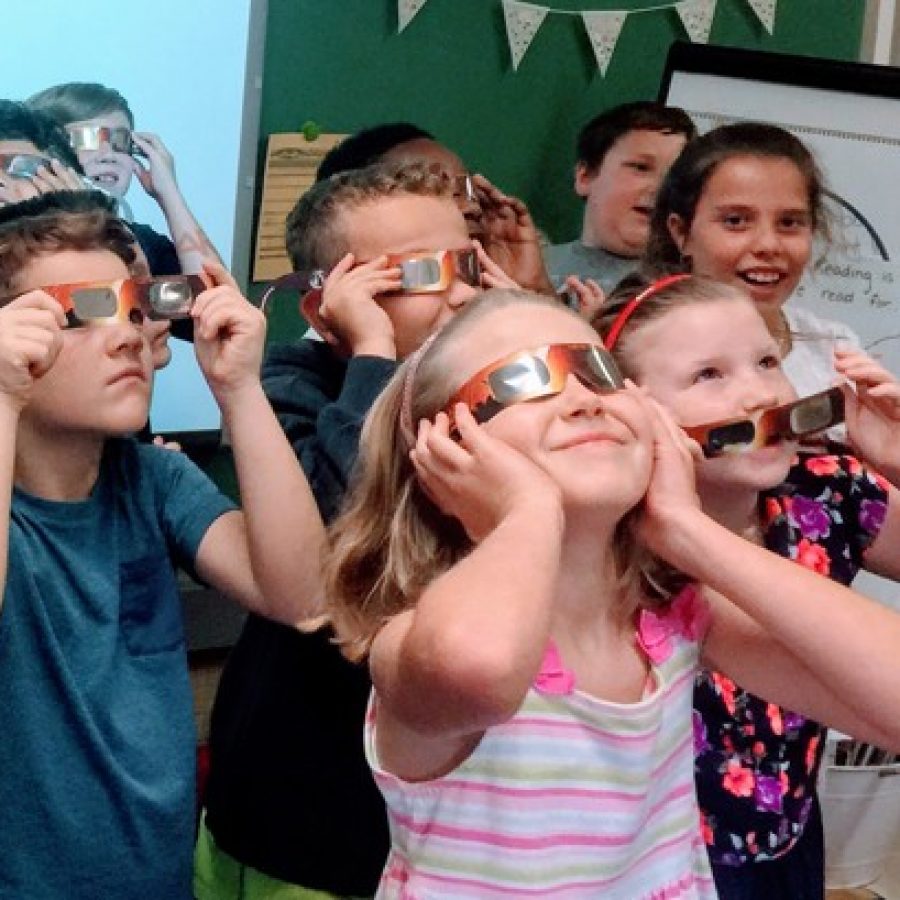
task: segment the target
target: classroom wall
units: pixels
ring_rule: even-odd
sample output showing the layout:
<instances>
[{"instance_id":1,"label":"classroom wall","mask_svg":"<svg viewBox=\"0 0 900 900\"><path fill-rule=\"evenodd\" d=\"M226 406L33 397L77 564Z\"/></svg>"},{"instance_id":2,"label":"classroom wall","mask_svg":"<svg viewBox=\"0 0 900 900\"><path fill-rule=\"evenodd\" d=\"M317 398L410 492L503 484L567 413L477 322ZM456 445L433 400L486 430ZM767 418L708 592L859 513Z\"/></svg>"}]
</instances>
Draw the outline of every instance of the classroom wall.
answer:
<instances>
[{"instance_id":1,"label":"classroom wall","mask_svg":"<svg viewBox=\"0 0 900 900\"><path fill-rule=\"evenodd\" d=\"M673 9L628 18L606 77L601 77L579 18L548 15L517 72L511 69L500 0L429 0L403 33L396 34L396 0L269 0L260 132L262 141L271 132L298 130L306 120L314 120L325 132L349 132L384 121L407 119L427 129L458 152L473 170L481 171L507 191L523 196L543 230L555 241L571 239L580 231L581 207L571 190L574 143L578 128L593 115L620 102L655 97L669 44L686 36ZM864 0L780 0L774 36L765 31L745 0L719 0L710 43L850 60L858 59L865 5ZM572 10L646 7L631 0L543 0L543 6Z\"/></svg>"}]
</instances>

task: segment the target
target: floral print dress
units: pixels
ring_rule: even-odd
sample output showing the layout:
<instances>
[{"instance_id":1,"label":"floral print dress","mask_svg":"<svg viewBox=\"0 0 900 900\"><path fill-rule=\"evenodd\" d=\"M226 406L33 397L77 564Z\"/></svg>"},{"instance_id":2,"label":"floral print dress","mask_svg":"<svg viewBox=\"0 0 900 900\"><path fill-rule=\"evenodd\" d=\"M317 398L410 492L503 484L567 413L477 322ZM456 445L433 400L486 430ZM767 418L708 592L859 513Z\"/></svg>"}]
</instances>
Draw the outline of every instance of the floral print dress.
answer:
<instances>
[{"instance_id":1,"label":"floral print dress","mask_svg":"<svg viewBox=\"0 0 900 900\"><path fill-rule=\"evenodd\" d=\"M694 699L694 730L696 755L696 779L704 839L714 864L735 866L782 856L798 841L811 810L826 728L813 721L751 694L720 673L702 670L696 679ZM887 482L849 455L807 455L799 455L784 484L761 495L761 520L767 548L839 582L849 585L862 565L864 551L876 537L884 521L887 507Z\"/></svg>"}]
</instances>

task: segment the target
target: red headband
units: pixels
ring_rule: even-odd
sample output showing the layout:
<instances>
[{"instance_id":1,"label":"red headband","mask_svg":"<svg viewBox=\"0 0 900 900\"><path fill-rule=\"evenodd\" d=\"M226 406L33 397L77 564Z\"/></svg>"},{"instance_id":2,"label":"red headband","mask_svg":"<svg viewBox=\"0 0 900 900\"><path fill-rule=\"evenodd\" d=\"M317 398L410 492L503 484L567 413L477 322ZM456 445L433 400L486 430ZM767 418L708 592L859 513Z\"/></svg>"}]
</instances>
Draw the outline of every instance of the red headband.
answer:
<instances>
[{"instance_id":1,"label":"red headband","mask_svg":"<svg viewBox=\"0 0 900 900\"><path fill-rule=\"evenodd\" d=\"M653 282L628 302L620 312L610 327L604 340L604 345L607 350L611 351L624 327L638 305L648 298L669 286L689 278L690 273L677 273L660 278Z\"/></svg>"}]
</instances>

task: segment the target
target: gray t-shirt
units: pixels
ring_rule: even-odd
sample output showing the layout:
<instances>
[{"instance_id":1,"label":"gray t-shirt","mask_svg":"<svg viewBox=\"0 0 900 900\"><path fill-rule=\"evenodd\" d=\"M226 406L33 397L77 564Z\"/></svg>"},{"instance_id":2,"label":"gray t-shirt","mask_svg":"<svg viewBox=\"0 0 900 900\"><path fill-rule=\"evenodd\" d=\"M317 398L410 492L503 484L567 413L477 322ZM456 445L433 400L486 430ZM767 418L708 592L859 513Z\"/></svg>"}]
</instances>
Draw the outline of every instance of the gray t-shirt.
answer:
<instances>
[{"instance_id":1,"label":"gray t-shirt","mask_svg":"<svg viewBox=\"0 0 900 900\"><path fill-rule=\"evenodd\" d=\"M623 277L635 271L639 266L640 260L618 256L602 248L586 246L579 240L563 244L547 246L544 250L544 259L551 281L558 290L568 275L575 275L582 279L590 278L596 281L605 293L609 293Z\"/></svg>"}]
</instances>

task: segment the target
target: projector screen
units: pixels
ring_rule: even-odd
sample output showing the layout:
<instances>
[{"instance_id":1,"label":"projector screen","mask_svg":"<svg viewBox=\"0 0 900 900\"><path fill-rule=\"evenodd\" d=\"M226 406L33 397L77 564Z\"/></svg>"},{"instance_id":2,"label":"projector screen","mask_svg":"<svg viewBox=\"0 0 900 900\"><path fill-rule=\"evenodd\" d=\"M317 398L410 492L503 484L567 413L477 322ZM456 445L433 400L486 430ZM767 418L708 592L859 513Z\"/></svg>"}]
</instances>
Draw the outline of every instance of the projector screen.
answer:
<instances>
[{"instance_id":1,"label":"projector screen","mask_svg":"<svg viewBox=\"0 0 900 900\"><path fill-rule=\"evenodd\" d=\"M129 101L137 130L157 133L174 156L178 183L187 203L227 265L243 280L249 255L249 217L252 206L252 176L255 168L257 99L260 83L254 67L261 64L261 36L264 24L265 3L254 0L191 0L157 0L152 4L111 4L106 0L44 0L30 13L23 7L5 19L2 60L2 97L19 101L51 85L73 81L99 82L117 90ZM156 376L150 424L155 433L217 435L220 424L219 412L195 363L192 345L172 339L173 361ZM134 178L126 199L137 222L146 223L161 233L168 233L160 209Z\"/></svg>"},{"instance_id":2,"label":"projector screen","mask_svg":"<svg viewBox=\"0 0 900 900\"><path fill-rule=\"evenodd\" d=\"M845 321L856 331L865 346L896 375L900 376L900 213L896 189L900 181L900 73L898 69L691 44L672 45L658 99L687 110L702 133L720 124L743 120L765 121L791 130L812 149L836 198L829 201L835 235L831 247L817 249L818 264L803 281L790 302L809 307L825 318ZM862 572L853 586L889 605L900 606L900 592L894 583Z\"/></svg>"}]
</instances>

